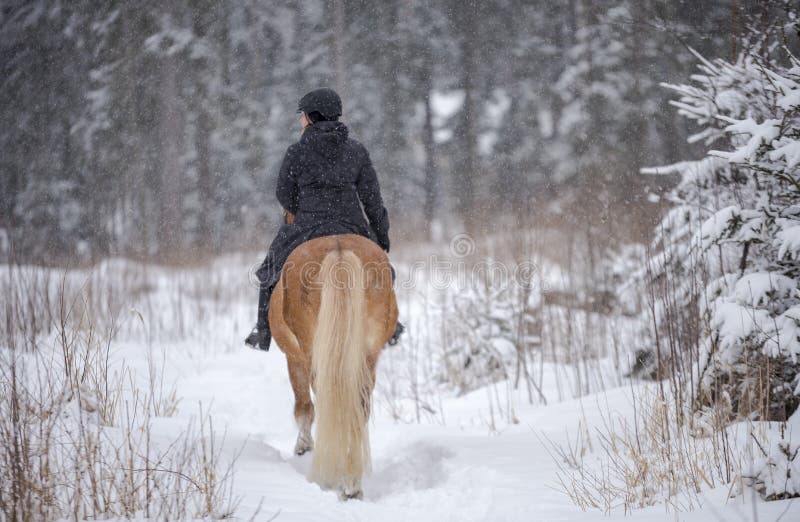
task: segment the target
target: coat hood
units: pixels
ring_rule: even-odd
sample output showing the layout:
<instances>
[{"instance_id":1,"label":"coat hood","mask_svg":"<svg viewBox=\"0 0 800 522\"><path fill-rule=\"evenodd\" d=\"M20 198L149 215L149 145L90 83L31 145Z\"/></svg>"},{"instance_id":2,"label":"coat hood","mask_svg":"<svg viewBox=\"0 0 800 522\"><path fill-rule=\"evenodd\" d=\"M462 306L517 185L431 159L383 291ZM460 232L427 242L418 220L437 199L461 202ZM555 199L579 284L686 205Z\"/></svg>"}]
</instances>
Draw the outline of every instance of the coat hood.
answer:
<instances>
[{"instance_id":1,"label":"coat hood","mask_svg":"<svg viewBox=\"0 0 800 522\"><path fill-rule=\"evenodd\" d=\"M342 146L347 140L349 131L347 127L344 123L336 121L320 121L306 128L301 138L301 142L308 145L315 151L327 159L332 160L336 159L341 154Z\"/></svg>"}]
</instances>

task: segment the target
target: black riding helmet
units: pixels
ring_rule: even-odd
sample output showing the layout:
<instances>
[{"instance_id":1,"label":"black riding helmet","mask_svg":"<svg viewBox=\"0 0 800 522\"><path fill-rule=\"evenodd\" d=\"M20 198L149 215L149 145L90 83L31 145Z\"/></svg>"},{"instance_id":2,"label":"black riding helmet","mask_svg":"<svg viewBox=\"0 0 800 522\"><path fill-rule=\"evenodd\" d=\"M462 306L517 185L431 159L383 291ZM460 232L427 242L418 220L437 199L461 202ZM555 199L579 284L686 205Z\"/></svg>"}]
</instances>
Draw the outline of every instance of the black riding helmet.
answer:
<instances>
[{"instance_id":1,"label":"black riding helmet","mask_svg":"<svg viewBox=\"0 0 800 522\"><path fill-rule=\"evenodd\" d=\"M301 98L298 104L298 113L304 112L307 114L314 112L318 112L323 116L327 118L333 118L341 116L342 112L342 103L340 97L333 89L327 88L319 88L308 93Z\"/></svg>"}]
</instances>

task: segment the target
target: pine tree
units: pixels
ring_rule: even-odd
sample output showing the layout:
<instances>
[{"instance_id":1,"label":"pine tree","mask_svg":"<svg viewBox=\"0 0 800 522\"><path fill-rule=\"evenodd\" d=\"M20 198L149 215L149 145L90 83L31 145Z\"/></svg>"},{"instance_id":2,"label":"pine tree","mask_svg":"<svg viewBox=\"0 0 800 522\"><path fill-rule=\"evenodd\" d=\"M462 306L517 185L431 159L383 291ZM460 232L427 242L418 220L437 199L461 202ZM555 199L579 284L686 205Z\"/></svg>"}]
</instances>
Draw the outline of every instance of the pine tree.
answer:
<instances>
[{"instance_id":1,"label":"pine tree","mask_svg":"<svg viewBox=\"0 0 800 522\"><path fill-rule=\"evenodd\" d=\"M686 359L695 374L696 389L692 390L695 407L719 406L729 401L734 416L784 420L800 405L800 187L800 64L794 56L779 58L778 46L762 46L761 41L774 39L774 32L753 30L741 43L744 50L735 61L700 59L699 71L692 83L667 86L681 97L674 103L681 115L697 123L701 129L688 140L701 141L711 148L701 160L681 162L666 168L648 169L648 173L679 173L682 180L671 196L676 204L660 224L655 246L661 251L651 266L650 283L664 288L664 281L675 279L681 283L667 290L675 306L655 308L658 332L674 327L675 317L670 315L672 309L683 310L684 318L679 324L700 325L689 333L688 344L667 356ZM696 313L700 320L690 321Z\"/></svg>"}]
</instances>

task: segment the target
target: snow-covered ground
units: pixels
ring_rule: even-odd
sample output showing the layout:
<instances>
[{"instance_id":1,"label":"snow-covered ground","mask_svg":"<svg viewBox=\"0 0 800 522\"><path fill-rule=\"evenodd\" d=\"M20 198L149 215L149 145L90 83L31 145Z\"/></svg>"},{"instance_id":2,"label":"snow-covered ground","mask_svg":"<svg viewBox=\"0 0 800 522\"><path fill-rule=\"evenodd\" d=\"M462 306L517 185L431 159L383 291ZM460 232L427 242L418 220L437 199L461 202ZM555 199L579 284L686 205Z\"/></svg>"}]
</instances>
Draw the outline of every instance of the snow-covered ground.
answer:
<instances>
[{"instance_id":1,"label":"snow-covered ground","mask_svg":"<svg viewBox=\"0 0 800 522\"><path fill-rule=\"evenodd\" d=\"M601 423L599 404L623 412L629 408L629 389L619 388L600 395L544 406L526 406L520 400L515 413L520 423L489 430L489 390L479 390L463 397L442 400L445 424L399 424L380 409L371 424L373 472L364 482L365 500L340 503L335 492L325 491L307 480L311 456L296 457L291 453L297 433L291 413L293 400L285 369L285 359L280 352L259 353L243 350L237 353L216 354L199 361L180 381L179 390L187 404L197 400L213 402L213 412L218 426L226 423L228 452L244 447L236 466L235 492L243 496L238 515L246 517L261 505L259 520L279 511L277 520L306 521L332 520L435 521L609 520L601 512L582 512L558 489L557 466L542 441L544 436L555 442L566 442L567 432L574 434L583 415L592 426ZM617 517L635 520L779 520L794 521L800 514L800 502L784 501L767 503L747 498L726 500L727 487L705 493L704 510L675 515L658 506ZM378 379L392 379L392 375L383 368Z\"/></svg>"},{"instance_id":2,"label":"snow-covered ground","mask_svg":"<svg viewBox=\"0 0 800 522\"><path fill-rule=\"evenodd\" d=\"M414 392L420 361L432 356L421 352L419 324L435 320L419 302L419 288L399 291L402 319L414 327L399 345L386 350L379 366L375 409L370 428L374 470L364 479L364 501L341 502L335 492L325 491L308 480L312 456L296 457L292 452L297 433L292 414L293 396L288 380L284 355L275 347L267 353L245 348L240 342L252 322L255 292L246 282L246 259L223 259L202 270L205 288L196 288L196 276L180 283L182 276L154 269L144 287L152 294L147 306L121 304L119 335L111 347L112 364L124 363L146 376L148 353L163 362L165 383L174 383L180 401L176 417L154 419L153 432L168 438L177 436L202 403L212 416L216 433L224 433L223 460L236 459L233 493L240 500L236 516L242 519L291 521L416 521L629 520L726 520L791 521L800 519L800 501L763 502L750 492L728 499L728 486L700 492L701 509L677 514L658 505L625 514L621 507L609 516L599 511L580 511L560 489L557 475L560 464L551 456L553 444L567 444L580 429L600 427L609 414L632 416L632 394L643 385L625 385L560 403L556 370L567 376L571 370L547 363L542 366L541 392L549 401L530 404L524 386L517 390L505 381L460 396L429 383ZM184 316L181 336L174 333L175 310ZM423 409L418 421L412 412Z\"/></svg>"}]
</instances>

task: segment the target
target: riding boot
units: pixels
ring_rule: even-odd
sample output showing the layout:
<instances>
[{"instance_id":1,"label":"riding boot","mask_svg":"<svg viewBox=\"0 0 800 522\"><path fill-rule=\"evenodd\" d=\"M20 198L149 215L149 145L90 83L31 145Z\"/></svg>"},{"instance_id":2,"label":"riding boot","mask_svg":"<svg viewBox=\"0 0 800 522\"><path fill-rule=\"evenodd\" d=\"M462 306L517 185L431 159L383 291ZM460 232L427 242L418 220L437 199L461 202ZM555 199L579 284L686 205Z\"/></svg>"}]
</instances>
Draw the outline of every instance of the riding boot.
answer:
<instances>
[{"instance_id":1,"label":"riding boot","mask_svg":"<svg viewBox=\"0 0 800 522\"><path fill-rule=\"evenodd\" d=\"M388 344L392 346L398 343L401 335L404 332L405 328L398 320L394 333L388 342Z\"/></svg>"},{"instance_id":2,"label":"riding boot","mask_svg":"<svg viewBox=\"0 0 800 522\"><path fill-rule=\"evenodd\" d=\"M252 348L256 348L265 351L269 351L271 340L270 332L268 326L264 329L258 329L261 328L257 325L251 332L245 340L245 343Z\"/></svg>"},{"instance_id":3,"label":"riding boot","mask_svg":"<svg viewBox=\"0 0 800 522\"><path fill-rule=\"evenodd\" d=\"M398 321L394 332L392 336L388 342L389 345L393 346L397 344L401 335L405 331L405 327ZM396 278L396 272L393 266L390 265L392 280L392 285L394 285Z\"/></svg>"},{"instance_id":4,"label":"riding boot","mask_svg":"<svg viewBox=\"0 0 800 522\"><path fill-rule=\"evenodd\" d=\"M268 308L271 295L271 288L262 285L259 292L259 297L257 323L252 331L245 340L245 343L253 348L257 348L265 351L269 350L271 342L271 334L268 319Z\"/></svg>"}]
</instances>

